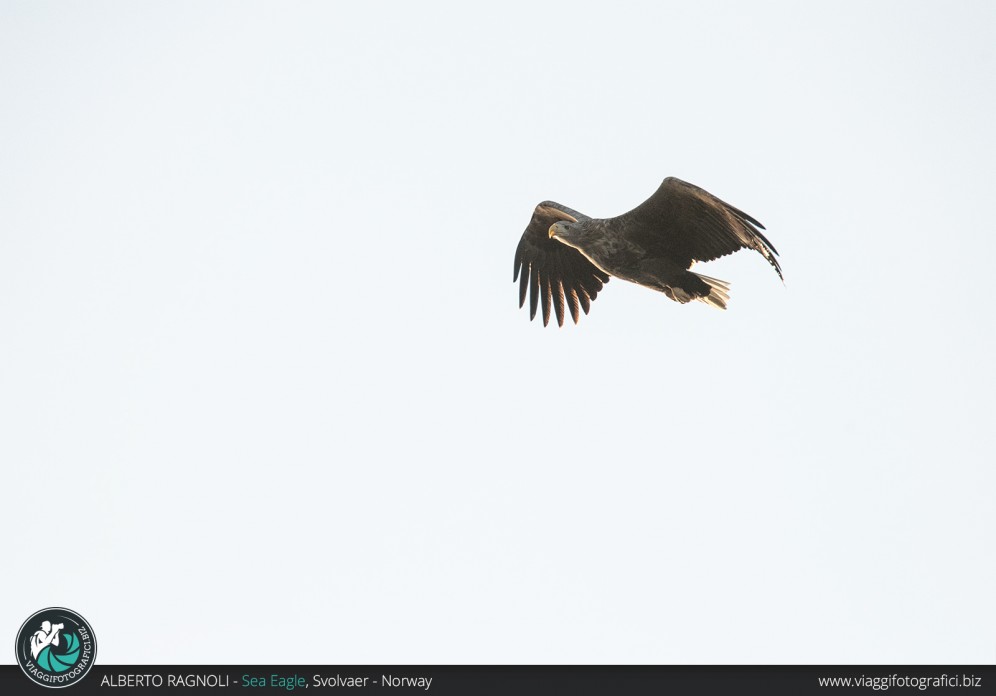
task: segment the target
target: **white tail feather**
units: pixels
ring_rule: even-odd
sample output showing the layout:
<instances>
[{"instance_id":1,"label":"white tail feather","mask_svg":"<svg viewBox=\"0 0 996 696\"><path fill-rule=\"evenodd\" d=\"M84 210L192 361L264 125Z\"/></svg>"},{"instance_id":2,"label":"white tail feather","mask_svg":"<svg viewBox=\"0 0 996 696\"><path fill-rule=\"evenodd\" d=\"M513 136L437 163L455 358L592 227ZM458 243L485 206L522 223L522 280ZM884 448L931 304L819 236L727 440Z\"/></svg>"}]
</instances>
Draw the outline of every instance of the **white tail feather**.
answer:
<instances>
[{"instance_id":1,"label":"white tail feather","mask_svg":"<svg viewBox=\"0 0 996 696\"><path fill-rule=\"evenodd\" d=\"M728 282L699 274L695 274L710 287L710 291L709 295L695 298L698 300L720 309L726 309L729 293L730 284Z\"/></svg>"}]
</instances>

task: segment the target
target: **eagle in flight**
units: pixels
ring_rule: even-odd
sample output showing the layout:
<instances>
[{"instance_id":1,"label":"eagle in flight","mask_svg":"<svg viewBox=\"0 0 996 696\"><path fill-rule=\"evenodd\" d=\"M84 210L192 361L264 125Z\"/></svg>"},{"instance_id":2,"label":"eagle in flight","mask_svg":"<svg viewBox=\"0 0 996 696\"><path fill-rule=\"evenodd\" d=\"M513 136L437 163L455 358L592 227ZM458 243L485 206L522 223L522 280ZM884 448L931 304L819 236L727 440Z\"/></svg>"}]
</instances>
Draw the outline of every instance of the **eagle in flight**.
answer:
<instances>
[{"instance_id":1,"label":"eagle in flight","mask_svg":"<svg viewBox=\"0 0 996 696\"><path fill-rule=\"evenodd\" d=\"M537 206L515 252L513 282L519 280L519 306L523 307L528 290L531 319L535 318L541 299L544 327L549 323L552 304L559 326L563 326L566 305L577 324L581 310L588 314L590 305L611 275L664 293L668 298L683 304L695 299L724 310L729 296L729 283L689 271L694 263L713 260L745 248L757 251L782 275L775 248L760 230L765 228L758 221L702 189L674 177L668 177L648 200L621 216L605 219L591 218L556 202L546 201Z\"/></svg>"}]
</instances>

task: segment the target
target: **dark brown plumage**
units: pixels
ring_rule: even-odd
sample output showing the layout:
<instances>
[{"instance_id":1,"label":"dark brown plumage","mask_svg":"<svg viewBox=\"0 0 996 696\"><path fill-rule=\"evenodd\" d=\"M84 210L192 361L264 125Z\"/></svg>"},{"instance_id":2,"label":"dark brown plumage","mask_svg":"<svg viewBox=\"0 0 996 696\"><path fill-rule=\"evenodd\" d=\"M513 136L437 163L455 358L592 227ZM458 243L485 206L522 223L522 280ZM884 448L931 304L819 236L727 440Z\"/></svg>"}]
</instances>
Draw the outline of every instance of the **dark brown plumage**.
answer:
<instances>
[{"instance_id":1,"label":"dark brown plumage","mask_svg":"<svg viewBox=\"0 0 996 696\"><path fill-rule=\"evenodd\" d=\"M592 301L612 275L662 292L681 304L695 299L725 310L728 297L729 283L688 271L695 262L709 261L745 248L758 252L782 275L775 248L760 231L765 228L758 221L693 184L669 177L649 199L628 213L610 219L594 219L549 200L538 205L516 249L513 280L519 280L519 306L524 306L527 290L530 298L530 319L535 318L538 306L542 306L544 326L548 324L552 308L562 326L567 306L576 324L582 311L588 313Z\"/></svg>"}]
</instances>

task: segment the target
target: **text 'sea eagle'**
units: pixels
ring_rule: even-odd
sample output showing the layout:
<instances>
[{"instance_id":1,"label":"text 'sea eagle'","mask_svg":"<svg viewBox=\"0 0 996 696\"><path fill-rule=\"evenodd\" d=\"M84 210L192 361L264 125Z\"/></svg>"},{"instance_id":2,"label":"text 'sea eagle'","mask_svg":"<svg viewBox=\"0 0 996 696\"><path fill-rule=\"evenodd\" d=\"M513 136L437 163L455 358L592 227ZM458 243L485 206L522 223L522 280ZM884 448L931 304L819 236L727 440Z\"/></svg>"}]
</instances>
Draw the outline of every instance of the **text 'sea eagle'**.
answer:
<instances>
[{"instance_id":1,"label":"text 'sea eagle'","mask_svg":"<svg viewBox=\"0 0 996 696\"><path fill-rule=\"evenodd\" d=\"M518 280L520 308L529 294L531 320L541 303L544 327L549 322L552 305L559 325L563 325L566 304L576 324L581 310L588 314L590 305L611 275L661 292L681 304L695 299L725 310L730 285L724 281L690 272L693 263L713 260L745 248L757 251L782 275L775 248L760 230L765 228L758 221L702 189L670 176L647 201L621 216L596 220L550 200L537 205L515 252L513 281Z\"/></svg>"}]
</instances>

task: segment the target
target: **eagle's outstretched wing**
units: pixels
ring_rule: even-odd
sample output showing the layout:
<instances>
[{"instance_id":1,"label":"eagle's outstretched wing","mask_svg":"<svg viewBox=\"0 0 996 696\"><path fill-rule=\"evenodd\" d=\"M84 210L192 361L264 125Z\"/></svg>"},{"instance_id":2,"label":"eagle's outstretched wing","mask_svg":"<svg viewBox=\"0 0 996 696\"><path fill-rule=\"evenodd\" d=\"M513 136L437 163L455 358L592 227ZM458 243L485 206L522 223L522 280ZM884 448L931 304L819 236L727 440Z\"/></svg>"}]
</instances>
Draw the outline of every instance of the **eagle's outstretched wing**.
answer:
<instances>
[{"instance_id":1,"label":"eagle's outstretched wing","mask_svg":"<svg viewBox=\"0 0 996 696\"><path fill-rule=\"evenodd\" d=\"M577 250L550 238L548 229L555 223L561 221L582 221L590 218L554 202L547 201L537 205L515 251L513 282L519 280L520 308L524 305L528 286L530 301L530 319L535 318L538 302L542 297L543 324L548 325L552 303L559 325L563 326L565 298L575 323L579 322L579 309L588 314L591 303L610 277L594 265Z\"/></svg>"},{"instance_id":2,"label":"eagle's outstretched wing","mask_svg":"<svg viewBox=\"0 0 996 696\"><path fill-rule=\"evenodd\" d=\"M686 268L696 261L710 261L744 248L756 250L774 267L781 279L782 275L775 248L760 231L764 226L752 217L698 187L673 177L668 177L649 199L633 210L612 220L615 228L648 251L648 255L664 256Z\"/></svg>"}]
</instances>

